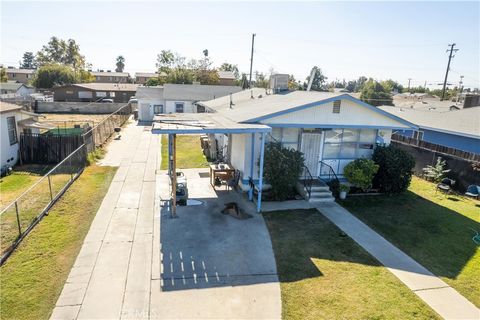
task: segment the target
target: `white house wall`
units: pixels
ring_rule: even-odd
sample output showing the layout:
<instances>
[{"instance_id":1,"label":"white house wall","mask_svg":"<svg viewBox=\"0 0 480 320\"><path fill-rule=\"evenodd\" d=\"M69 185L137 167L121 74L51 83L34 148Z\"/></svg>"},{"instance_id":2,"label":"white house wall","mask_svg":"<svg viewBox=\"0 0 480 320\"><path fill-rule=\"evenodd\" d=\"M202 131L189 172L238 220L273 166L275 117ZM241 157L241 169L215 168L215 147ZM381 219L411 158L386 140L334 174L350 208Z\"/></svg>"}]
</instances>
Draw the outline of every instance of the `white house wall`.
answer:
<instances>
[{"instance_id":1,"label":"white house wall","mask_svg":"<svg viewBox=\"0 0 480 320\"><path fill-rule=\"evenodd\" d=\"M184 113L196 113L196 108L194 108L193 103L192 101L183 101L179 100L173 101L167 100L166 103L166 113L174 113L176 112L175 105L177 103L183 103L184 105Z\"/></svg>"},{"instance_id":2,"label":"white house wall","mask_svg":"<svg viewBox=\"0 0 480 320\"><path fill-rule=\"evenodd\" d=\"M10 146L9 136L8 133L7 118L10 117L15 116L16 126L21 117L19 112L6 112L1 114L1 122L0 126L1 130L1 166L7 165L12 167L17 163L18 157L19 144L18 142ZM18 141L19 129L17 125L17 141Z\"/></svg>"},{"instance_id":3,"label":"white house wall","mask_svg":"<svg viewBox=\"0 0 480 320\"><path fill-rule=\"evenodd\" d=\"M333 102L328 103L288 113L259 121L264 124L284 124L293 125L297 124L306 125L317 125L320 127L334 126L335 127L371 127L380 128L384 127L403 128L410 128L404 124L359 104L348 100L341 100L340 113L333 113Z\"/></svg>"}]
</instances>

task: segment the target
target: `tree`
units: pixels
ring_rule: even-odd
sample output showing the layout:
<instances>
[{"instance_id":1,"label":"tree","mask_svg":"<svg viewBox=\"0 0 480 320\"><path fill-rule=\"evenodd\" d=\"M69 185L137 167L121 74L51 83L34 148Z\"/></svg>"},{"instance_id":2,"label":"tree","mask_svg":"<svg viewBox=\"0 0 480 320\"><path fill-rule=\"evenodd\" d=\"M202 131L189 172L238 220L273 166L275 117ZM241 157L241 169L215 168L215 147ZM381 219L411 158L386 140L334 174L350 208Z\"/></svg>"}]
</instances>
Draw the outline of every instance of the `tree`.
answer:
<instances>
[{"instance_id":1,"label":"tree","mask_svg":"<svg viewBox=\"0 0 480 320\"><path fill-rule=\"evenodd\" d=\"M72 84L77 82L79 75L78 77L73 68L69 66L57 64L48 64L40 67L37 71L34 77L32 82L35 87L44 89L51 88L55 86Z\"/></svg>"},{"instance_id":2,"label":"tree","mask_svg":"<svg viewBox=\"0 0 480 320\"><path fill-rule=\"evenodd\" d=\"M265 74L261 72L257 71L256 70L254 74L255 78L254 86L260 88L267 88L269 83L269 82L266 78Z\"/></svg>"},{"instance_id":3,"label":"tree","mask_svg":"<svg viewBox=\"0 0 480 320\"><path fill-rule=\"evenodd\" d=\"M384 87L385 91L389 93L393 92L402 93L404 88L403 87L402 85L395 81L391 79L389 79L387 80L381 81L380 84Z\"/></svg>"},{"instance_id":4,"label":"tree","mask_svg":"<svg viewBox=\"0 0 480 320\"><path fill-rule=\"evenodd\" d=\"M302 86L300 82L296 80L294 76L293 75L289 75L288 85L288 89L292 91L301 90L302 90Z\"/></svg>"},{"instance_id":5,"label":"tree","mask_svg":"<svg viewBox=\"0 0 480 320\"><path fill-rule=\"evenodd\" d=\"M160 82L159 78L151 78L146 81L145 86L157 86L161 83Z\"/></svg>"},{"instance_id":6,"label":"tree","mask_svg":"<svg viewBox=\"0 0 480 320\"><path fill-rule=\"evenodd\" d=\"M393 102L390 92L385 89L380 83L370 78L363 87L361 91L360 99L374 106L389 105L393 105L392 100Z\"/></svg>"},{"instance_id":7,"label":"tree","mask_svg":"<svg viewBox=\"0 0 480 320\"><path fill-rule=\"evenodd\" d=\"M204 56L202 59L197 60L191 59L188 64L188 68L192 70L194 74L194 80L203 84L207 85L218 84L219 80L218 72L212 67L213 63L208 56L208 51L206 48L203 52Z\"/></svg>"},{"instance_id":8,"label":"tree","mask_svg":"<svg viewBox=\"0 0 480 320\"><path fill-rule=\"evenodd\" d=\"M35 61L35 57L33 53L31 52L26 52L23 54L22 61L20 61L20 68L25 69L35 69L36 65Z\"/></svg>"},{"instance_id":9,"label":"tree","mask_svg":"<svg viewBox=\"0 0 480 320\"><path fill-rule=\"evenodd\" d=\"M80 54L80 49L78 44L73 39L63 40L56 37L52 37L48 43L38 52L35 58L38 66L42 66L48 64L62 64L70 66L76 69L84 69L86 66L86 61L84 56Z\"/></svg>"},{"instance_id":10,"label":"tree","mask_svg":"<svg viewBox=\"0 0 480 320\"><path fill-rule=\"evenodd\" d=\"M240 76L238 66L227 62L225 62L220 66L219 70L224 71L228 71L232 72L235 76L236 79L239 79Z\"/></svg>"},{"instance_id":11,"label":"tree","mask_svg":"<svg viewBox=\"0 0 480 320\"><path fill-rule=\"evenodd\" d=\"M7 72L6 74L6 69L4 68L0 68L0 82L6 82L8 81Z\"/></svg>"},{"instance_id":12,"label":"tree","mask_svg":"<svg viewBox=\"0 0 480 320\"><path fill-rule=\"evenodd\" d=\"M175 56L173 52L169 50L162 50L157 56L157 61L156 66L159 70L159 74L163 72L168 73L173 66L176 57Z\"/></svg>"},{"instance_id":13,"label":"tree","mask_svg":"<svg viewBox=\"0 0 480 320\"><path fill-rule=\"evenodd\" d=\"M121 55L116 58L116 67L115 71L118 72L123 72L123 71L125 67L125 58Z\"/></svg>"},{"instance_id":14,"label":"tree","mask_svg":"<svg viewBox=\"0 0 480 320\"><path fill-rule=\"evenodd\" d=\"M315 73L314 74L314 78L312 82L311 90L316 91L327 91L326 81L328 78L323 74L321 69L317 66L314 66ZM306 79L307 83L311 80L309 75Z\"/></svg>"},{"instance_id":15,"label":"tree","mask_svg":"<svg viewBox=\"0 0 480 320\"><path fill-rule=\"evenodd\" d=\"M349 91L352 92L360 92L363 88L364 85L368 79L364 76L362 76L357 79L357 80L348 81L345 88Z\"/></svg>"},{"instance_id":16,"label":"tree","mask_svg":"<svg viewBox=\"0 0 480 320\"><path fill-rule=\"evenodd\" d=\"M422 169L425 173L425 177L432 179L434 182L439 183L444 178L445 174L451 171L450 169L445 169L446 164L446 160L442 160L442 158L438 156L436 164L434 166L428 165L427 166L427 167Z\"/></svg>"}]
</instances>

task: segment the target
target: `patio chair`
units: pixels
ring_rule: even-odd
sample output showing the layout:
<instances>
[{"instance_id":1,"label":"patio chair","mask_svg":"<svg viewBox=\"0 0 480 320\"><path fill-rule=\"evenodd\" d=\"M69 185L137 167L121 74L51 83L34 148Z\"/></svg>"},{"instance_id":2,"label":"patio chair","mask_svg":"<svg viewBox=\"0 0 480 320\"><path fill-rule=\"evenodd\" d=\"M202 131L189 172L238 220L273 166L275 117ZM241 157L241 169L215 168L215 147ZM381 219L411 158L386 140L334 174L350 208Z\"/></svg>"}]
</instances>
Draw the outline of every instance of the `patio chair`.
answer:
<instances>
[{"instance_id":1,"label":"patio chair","mask_svg":"<svg viewBox=\"0 0 480 320\"><path fill-rule=\"evenodd\" d=\"M472 240L475 244L480 245L480 236L479 232L474 229L470 228L471 230L475 232L475 234L472 238Z\"/></svg>"},{"instance_id":2,"label":"patio chair","mask_svg":"<svg viewBox=\"0 0 480 320\"><path fill-rule=\"evenodd\" d=\"M446 194L450 193L455 182L454 180L448 178L444 178L438 185L437 183L436 192L439 190L440 190L446 193Z\"/></svg>"},{"instance_id":3,"label":"patio chair","mask_svg":"<svg viewBox=\"0 0 480 320\"><path fill-rule=\"evenodd\" d=\"M227 189L229 188L233 189L237 189L236 188L239 182L240 176L240 171L236 169L232 178L227 180L226 185Z\"/></svg>"},{"instance_id":4,"label":"patio chair","mask_svg":"<svg viewBox=\"0 0 480 320\"><path fill-rule=\"evenodd\" d=\"M479 199L480 195L480 186L476 185L470 185L469 187L468 185L467 191L465 193L466 196L472 197L478 199Z\"/></svg>"}]
</instances>

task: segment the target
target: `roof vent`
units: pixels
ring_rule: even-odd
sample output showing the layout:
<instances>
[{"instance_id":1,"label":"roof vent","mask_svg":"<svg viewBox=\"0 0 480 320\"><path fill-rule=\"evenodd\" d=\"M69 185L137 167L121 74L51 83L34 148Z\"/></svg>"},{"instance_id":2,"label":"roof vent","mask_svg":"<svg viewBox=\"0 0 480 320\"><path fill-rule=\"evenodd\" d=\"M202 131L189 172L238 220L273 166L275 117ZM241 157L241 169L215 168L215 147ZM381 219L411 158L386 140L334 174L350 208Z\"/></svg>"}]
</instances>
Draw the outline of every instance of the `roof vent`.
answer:
<instances>
[{"instance_id":1,"label":"roof vent","mask_svg":"<svg viewBox=\"0 0 480 320\"><path fill-rule=\"evenodd\" d=\"M335 100L333 103L333 113L338 113L336 114L340 113L341 100Z\"/></svg>"}]
</instances>

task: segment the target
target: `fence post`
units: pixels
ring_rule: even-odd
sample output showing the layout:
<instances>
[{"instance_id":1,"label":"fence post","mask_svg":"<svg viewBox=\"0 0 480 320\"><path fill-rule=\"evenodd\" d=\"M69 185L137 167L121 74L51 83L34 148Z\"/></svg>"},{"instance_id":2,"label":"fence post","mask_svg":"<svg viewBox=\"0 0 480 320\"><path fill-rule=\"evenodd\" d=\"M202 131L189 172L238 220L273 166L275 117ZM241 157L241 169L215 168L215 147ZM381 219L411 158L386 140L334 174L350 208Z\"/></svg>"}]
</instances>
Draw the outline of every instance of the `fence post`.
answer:
<instances>
[{"instance_id":1,"label":"fence post","mask_svg":"<svg viewBox=\"0 0 480 320\"><path fill-rule=\"evenodd\" d=\"M53 201L53 196L51 184L50 175L48 175L47 178L48 178L49 188L50 193L51 201Z\"/></svg>"},{"instance_id":2,"label":"fence post","mask_svg":"<svg viewBox=\"0 0 480 320\"><path fill-rule=\"evenodd\" d=\"M15 206L16 214L18 229L20 237L21 235L21 226L19 217L18 206L17 201L15 201Z\"/></svg>"},{"instance_id":3,"label":"fence post","mask_svg":"<svg viewBox=\"0 0 480 320\"><path fill-rule=\"evenodd\" d=\"M73 175L72 171L73 173L72 162L72 154L70 154L69 157L69 165L70 177L70 181L74 180L73 179Z\"/></svg>"}]
</instances>

